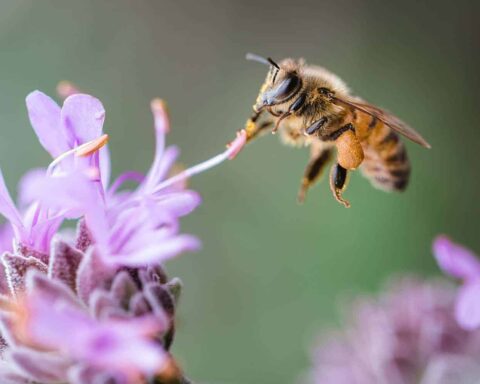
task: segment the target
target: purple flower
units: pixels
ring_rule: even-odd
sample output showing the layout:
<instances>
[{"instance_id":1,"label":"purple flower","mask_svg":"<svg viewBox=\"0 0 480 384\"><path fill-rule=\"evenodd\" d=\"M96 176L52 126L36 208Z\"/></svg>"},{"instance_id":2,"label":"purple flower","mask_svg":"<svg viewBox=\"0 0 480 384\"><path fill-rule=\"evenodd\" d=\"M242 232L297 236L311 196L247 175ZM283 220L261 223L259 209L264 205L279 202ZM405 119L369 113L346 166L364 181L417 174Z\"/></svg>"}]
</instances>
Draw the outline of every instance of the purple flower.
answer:
<instances>
[{"instance_id":1,"label":"purple flower","mask_svg":"<svg viewBox=\"0 0 480 384\"><path fill-rule=\"evenodd\" d=\"M178 155L177 148L165 148L165 136L170 127L164 104L157 99L152 102L157 146L153 163L146 175L132 171L124 172L110 185L110 161L106 143L108 138L102 131L105 112L101 103L94 97L77 93L74 87L63 90L68 95L61 109L50 97L36 91L27 96L27 106L31 123L41 143L54 159L49 166L29 172L20 182L18 208L14 203L0 174L0 212L8 221L0 230L1 267L0 272L0 383L51 383L66 382L82 384L107 383L142 383L155 379L184 382L183 376L168 351L175 335L175 310L182 283L177 279L169 280L160 264L185 251L198 249L200 243L195 237L179 233L179 219L193 211L200 202L199 194L185 189L185 180L235 156L245 144L246 135L243 130L225 152L171 177L171 169ZM64 219L78 219L77 233L59 229ZM133 180L138 184L132 191L121 187L126 180Z\"/></svg>"},{"instance_id":2,"label":"purple flower","mask_svg":"<svg viewBox=\"0 0 480 384\"><path fill-rule=\"evenodd\" d=\"M453 315L455 292L454 288L440 281L426 282L409 278L405 278L395 283L377 298L364 298L357 301L350 313L349 322L345 330L321 339L313 354L313 368L306 378L306 382L318 384L403 384L418 383L427 384L476 383L480 374L480 331L466 331L457 324Z\"/></svg>"},{"instance_id":3,"label":"purple flower","mask_svg":"<svg viewBox=\"0 0 480 384\"><path fill-rule=\"evenodd\" d=\"M200 202L200 198L195 192L184 190L184 182L186 178L203 171L235 155L245 142L245 134L241 133L231 147L222 154L168 179L166 178L179 152L174 148L165 148L165 136L169 129L169 124L166 112L162 102L155 99L151 106L155 121L156 147L154 161L146 176L136 172L129 171L123 174L109 187L102 183L105 188L100 188L96 178L87 174L82 170L72 170L58 174L53 172L46 176L37 179L32 189L37 194L36 198L44 205L69 217L85 217L87 227L94 241L96 251L107 265L135 267L162 262L180 253L198 249L199 243L195 237L179 233L178 218L191 213ZM125 180L133 180L139 183L136 190L117 192Z\"/></svg>"},{"instance_id":4,"label":"purple flower","mask_svg":"<svg viewBox=\"0 0 480 384\"><path fill-rule=\"evenodd\" d=\"M442 271L455 278L462 280L463 284L457 296L455 308L455 316L459 324L464 328L468 330L472 330L480 327L480 262L474 254L469 250L453 242L446 236L440 236L435 239L433 246L434 255Z\"/></svg>"},{"instance_id":5,"label":"purple flower","mask_svg":"<svg viewBox=\"0 0 480 384\"><path fill-rule=\"evenodd\" d=\"M29 380L43 383L64 382L92 384L105 377L110 378L112 383L136 383L149 376L172 374L172 358L167 352L173 340L175 307L181 287L178 279L168 280L162 269L158 267L111 272L96 269L88 255L57 238L53 243L48 266L36 258L6 253L2 258L11 297L17 300L0 297L0 322L3 350L1 354L7 366L0 365L0 383L9 380L17 384ZM92 285L94 279L96 288L87 290L91 293L83 298L80 293L86 290L84 285ZM13 374L17 379L10 379Z\"/></svg>"},{"instance_id":6,"label":"purple flower","mask_svg":"<svg viewBox=\"0 0 480 384\"><path fill-rule=\"evenodd\" d=\"M57 158L82 145L95 140L102 136L103 125L105 118L105 111L101 102L94 97L84 94L73 94L66 98L61 108L48 96L39 91L34 91L27 96L26 103L30 122L40 142L45 149L53 158ZM63 159L59 167L63 170L68 170L74 167L99 167L103 184L108 184L110 173L110 158L108 150L105 146L100 150L100 154L94 153L93 156L80 157L71 156Z\"/></svg>"},{"instance_id":7,"label":"purple flower","mask_svg":"<svg viewBox=\"0 0 480 384\"><path fill-rule=\"evenodd\" d=\"M104 180L108 180L109 166L109 156L106 148L90 156L64 156L85 144L101 137L105 112L101 102L91 96L79 94L68 97L61 108L49 97L37 90L27 96L26 101L29 117L33 128L44 148L55 158L63 159L56 172L69 170L75 168L85 169L91 166L96 167L101 160L101 170ZM41 170L36 170L23 180L20 184L20 193L23 206L19 210L15 205L6 187L3 177L0 171L0 213L10 222L15 234L16 245L21 252L26 253L48 254L52 237L61 224L65 216L57 212L53 213L37 201L32 201L31 192L34 188L35 177L46 172Z\"/></svg>"}]
</instances>

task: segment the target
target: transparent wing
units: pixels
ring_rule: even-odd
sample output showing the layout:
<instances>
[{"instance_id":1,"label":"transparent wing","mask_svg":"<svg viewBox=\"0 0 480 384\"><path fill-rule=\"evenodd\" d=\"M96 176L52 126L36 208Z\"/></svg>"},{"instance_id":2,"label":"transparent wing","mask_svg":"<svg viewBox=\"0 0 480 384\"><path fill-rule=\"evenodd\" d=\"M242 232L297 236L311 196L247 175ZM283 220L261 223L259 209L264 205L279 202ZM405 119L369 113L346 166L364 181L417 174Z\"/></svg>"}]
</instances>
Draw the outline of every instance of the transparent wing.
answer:
<instances>
[{"instance_id":1,"label":"transparent wing","mask_svg":"<svg viewBox=\"0 0 480 384\"><path fill-rule=\"evenodd\" d=\"M337 104L342 104L358 110L371 116L376 118L395 131L401 134L416 143L426 148L431 148L430 144L416 131L398 118L390 113L380 108L365 102L348 99L344 99L333 96L332 97L333 102Z\"/></svg>"}]
</instances>

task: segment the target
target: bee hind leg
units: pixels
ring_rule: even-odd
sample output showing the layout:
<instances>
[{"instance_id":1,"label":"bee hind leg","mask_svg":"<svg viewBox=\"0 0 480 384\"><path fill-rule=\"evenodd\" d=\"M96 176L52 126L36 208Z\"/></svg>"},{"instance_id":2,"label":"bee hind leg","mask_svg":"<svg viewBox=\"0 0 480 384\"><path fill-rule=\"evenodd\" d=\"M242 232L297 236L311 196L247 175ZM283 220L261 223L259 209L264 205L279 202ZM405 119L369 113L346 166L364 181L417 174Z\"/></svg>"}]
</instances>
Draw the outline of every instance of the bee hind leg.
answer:
<instances>
[{"instance_id":1,"label":"bee hind leg","mask_svg":"<svg viewBox=\"0 0 480 384\"><path fill-rule=\"evenodd\" d=\"M305 170L302 180L299 192L297 197L298 203L303 203L305 199L308 190L319 178L322 172L326 165L332 157L332 151L329 149L316 148L312 146L311 154L311 158Z\"/></svg>"},{"instance_id":2,"label":"bee hind leg","mask_svg":"<svg viewBox=\"0 0 480 384\"><path fill-rule=\"evenodd\" d=\"M345 190L348 183L348 169L343 168L340 164L336 163L331 167L330 178L330 187L335 198L339 203L343 204L346 208L350 208L350 203L342 197L342 194Z\"/></svg>"}]
</instances>

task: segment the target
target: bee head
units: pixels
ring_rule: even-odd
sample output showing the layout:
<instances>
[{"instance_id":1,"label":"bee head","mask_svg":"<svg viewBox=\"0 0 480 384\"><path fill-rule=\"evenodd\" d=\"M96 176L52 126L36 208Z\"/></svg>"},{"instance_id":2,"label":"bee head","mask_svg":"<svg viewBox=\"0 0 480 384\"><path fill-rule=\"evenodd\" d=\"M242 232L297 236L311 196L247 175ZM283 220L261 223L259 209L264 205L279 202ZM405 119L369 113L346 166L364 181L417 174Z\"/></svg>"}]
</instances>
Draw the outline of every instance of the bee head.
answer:
<instances>
[{"instance_id":1,"label":"bee head","mask_svg":"<svg viewBox=\"0 0 480 384\"><path fill-rule=\"evenodd\" d=\"M258 110L262 108L281 104L292 98L300 89L302 85L302 81L298 74L296 66L289 62L280 65L270 58L265 58L252 54L248 54L247 59L256 61L270 66L270 68L265 82L257 101L256 109Z\"/></svg>"}]
</instances>

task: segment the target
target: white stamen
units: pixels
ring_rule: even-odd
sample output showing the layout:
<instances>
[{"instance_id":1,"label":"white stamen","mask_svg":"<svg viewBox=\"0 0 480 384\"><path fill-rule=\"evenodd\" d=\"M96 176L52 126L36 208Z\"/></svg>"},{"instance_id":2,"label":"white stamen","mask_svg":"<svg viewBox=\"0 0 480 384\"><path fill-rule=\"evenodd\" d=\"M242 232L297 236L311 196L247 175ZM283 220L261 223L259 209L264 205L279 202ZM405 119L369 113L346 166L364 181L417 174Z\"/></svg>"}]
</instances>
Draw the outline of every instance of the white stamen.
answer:
<instances>
[{"instance_id":1,"label":"white stamen","mask_svg":"<svg viewBox=\"0 0 480 384\"><path fill-rule=\"evenodd\" d=\"M156 193L163 189L182 181L195 175L203 172L219 164L228 159L233 159L238 154L245 144L247 135L245 130L238 132L235 140L227 146L227 150L222 153L192 167L168 179L161 183L154 189L153 193Z\"/></svg>"}]
</instances>

